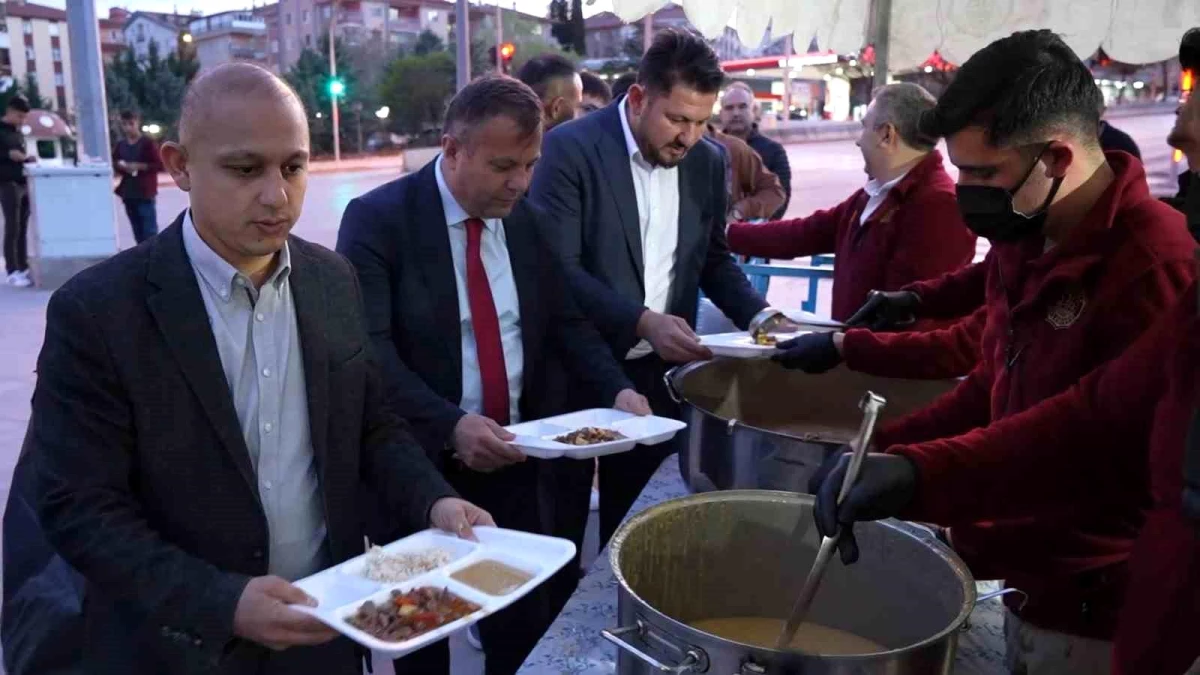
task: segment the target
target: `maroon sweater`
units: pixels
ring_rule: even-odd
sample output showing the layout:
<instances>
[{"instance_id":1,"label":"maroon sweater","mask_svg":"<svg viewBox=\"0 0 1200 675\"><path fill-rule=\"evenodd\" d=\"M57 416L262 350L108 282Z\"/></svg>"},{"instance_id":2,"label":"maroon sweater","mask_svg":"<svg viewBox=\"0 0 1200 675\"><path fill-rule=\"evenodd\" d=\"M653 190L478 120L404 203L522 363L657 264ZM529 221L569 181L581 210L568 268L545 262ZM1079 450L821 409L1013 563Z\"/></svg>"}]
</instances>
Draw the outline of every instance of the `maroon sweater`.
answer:
<instances>
[{"instance_id":1,"label":"maroon sweater","mask_svg":"<svg viewBox=\"0 0 1200 675\"><path fill-rule=\"evenodd\" d=\"M157 144L151 138L142 135L136 144L131 144L123 138L113 147L113 161L114 171L122 177L115 193L125 199L155 199L158 188L158 175L163 168ZM143 163L149 166L146 170L138 171L136 176L117 167L117 162L122 159L129 162Z\"/></svg>"},{"instance_id":2,"label":"maroon sweater","mask_svg":"<svg viewBox=\"0 0 1200 675\"><path fill-rule=\"evenodd\" d=\"M1128 586L1115 635L1114 674L1183 673L1200 655L1195 629L1200 625L1200 530L1180 512L1185 440L1200 381L1200 333L1194 284L1179 303L1125 352L1062 394L995 424L955 438L892 448L914 461L919 470L920 492L908 515L946 522L1029 517L1063 510L1094 513L1117 524L1145 519L1138 532L1125 537L1120 560L1128 560Z\"/></svg>"},{"instance_id":3,"label":"maroon sweater","mask_svg":"<svg viewBox=\"0 0 1200 675\"><path fill-rule=\"evenodd\" d=\"M1077 229L1061 244L1044 255L1041 241L997 246L987 277L986 322L982 332L979 364L957 387L925 409L882 427L876 437L879 446L909 455L905 447L957 436L1031 410L1075 384L1093 370L1121 354L1157 318L1175 303L1194 278L1193 243L1180 214L1150 196L1141 162L1120 151L1107 155L1116 179ZM979 578L1005 578L1008 584L1031 594L1023 609L1016 600L1008 605L1027 620L1043 628L1111 640L1125 584L1124 565L1141 521L1128 493L1109 495L1110 509L1041 510L1030 516L989 522L972 518L970 508L951 511L935 507L938 491L922 488L922 504L910 515L952 526L953 544ZM964 481L955 486L956 497L971 499L982 489ZM1018 482L1004 485L1009 498L1018 503L1024 498L1025 486ZM982 456L977 461L993 469L995 464ZM957 461L971 462L966 454Z\"/></svg>"},{"instance_id":4,"label":"maroon sweater","mask_svg":"<svg viewBox=\"0 0 1200 675\"><path fill-rule=\"evenodd\" d=\"M816 212L805 218L760 224L736 223L728 228L729 249L738 254L778 259L786 259L821 254L836 254L831 316L835 320L846 320L864 303L871 290L894 291L914 282L934 278L970 263L974 256L976 238L963 224L956 202L954 183L944 169L940 152L931 152L891 189L882 205L860 227L859 218L870 197L860 188L846 201L831 209Z\"/></svg>"}]
</instances>

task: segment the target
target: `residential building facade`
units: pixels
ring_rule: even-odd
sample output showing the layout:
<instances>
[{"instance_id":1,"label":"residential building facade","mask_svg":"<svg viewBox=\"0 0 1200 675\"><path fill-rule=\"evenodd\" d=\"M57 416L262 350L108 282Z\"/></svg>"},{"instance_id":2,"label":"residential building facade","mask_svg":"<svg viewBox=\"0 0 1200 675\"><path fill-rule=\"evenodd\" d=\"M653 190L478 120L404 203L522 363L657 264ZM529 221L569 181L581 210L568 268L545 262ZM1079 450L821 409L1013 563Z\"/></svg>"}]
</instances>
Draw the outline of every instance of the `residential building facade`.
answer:
<instances>
[{"instance_id":1,"label":"residential building facade","mask_svg":"<svg viewBox=\"0 0 1200 675\"><path fill-rule=\"evenodd\" d=\"M351 44L382 40L386 34L389 46L397 49L414 43L422 32L429 31L447 43L452 38L455 24L455 4L444 0L340 0L334 17L332 0L280 0L276 4L257 10L260 15L274 15L268 21L268 49L279 72L286 72L297 60L304 49L319 50L328 39L330 20L336 18L335 30L337 38ZM471 5L469 13L472 34L488 33L494 35L495 8L488 5ZM537 34L549 40L551 22L545 18L503 9L505 20L509 25L515 17L524 25L534 25Z\"/></svg>"},{"instance_id":2,"label":"residential building facade","mask_svg":"<svg viewBox=\"0 0 1200 675\"><path fill-rule=\"evenodd\" d=\"M57 111L69 111L74 105L72 81L69 65L70 57L67 35L66 13L62 10L19 0L10 0L6 4L4 27L8 37L11 74L16 82L24 87L30 74L36 82L40 96L48 100Z\"/></svg>"},{"instance_id":3,"label":"residential building facade","mask_svg":"<svg viewBox=\"0 0 1200 675\"><path fill-rule=\"evenodd\" d=\"M200 14L186 15L138 11L130 14L124 28L126 44L139 60L147 57L151 43L157 43L159 54L163 56L177 49L191 21L201 16Z\"/></svg>"},{"instance_id":4,"label":"residential building facade","mask_svg":"<svg viewBox=\"0 0 1200 675\"><path fill-rule=\"evenodd\" d=\"M100 38L102 57L105 62L109 62L126 49L124 27L129 18L129 12L121 8L112 7L109 11L108 17L99 19Z\"/></svg>"},{"instance_id":5,"label":"residential building facade","mask_svg":"<svg viewBox=\"0 0 1200 675\"><path fill-rule=\"evenodd\" d=\"M246 61L270 68L266 20L251 11L230 11L195 19L189 23L188 28L201 72L235 61Z\"/></svg>"}]
</instances>

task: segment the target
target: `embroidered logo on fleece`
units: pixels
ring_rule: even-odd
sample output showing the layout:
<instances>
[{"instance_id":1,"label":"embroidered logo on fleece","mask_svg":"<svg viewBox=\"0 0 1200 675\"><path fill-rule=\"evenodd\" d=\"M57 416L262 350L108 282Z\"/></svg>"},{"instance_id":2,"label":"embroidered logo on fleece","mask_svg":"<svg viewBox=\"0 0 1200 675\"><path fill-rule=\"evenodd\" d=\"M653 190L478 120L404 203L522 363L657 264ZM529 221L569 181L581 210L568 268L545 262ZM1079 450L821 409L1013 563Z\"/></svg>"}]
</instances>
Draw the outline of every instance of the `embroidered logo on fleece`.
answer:
<instances>
[{"instance_id":1,"label":"embroidered logo on fleece","mask_svg":"<svg viewBox=\"0 0 1200 675\"><path fill-rule=\"evenodd\" d=\"M1078 287L1072 287L1064 292L1062 296L1053 304L1049 307L1046 317L1047 322L1056 330L1061 330L1071 327L1081 316L1086 306L1086 297L1082 289Z\"/></svg>"}]
</instances>

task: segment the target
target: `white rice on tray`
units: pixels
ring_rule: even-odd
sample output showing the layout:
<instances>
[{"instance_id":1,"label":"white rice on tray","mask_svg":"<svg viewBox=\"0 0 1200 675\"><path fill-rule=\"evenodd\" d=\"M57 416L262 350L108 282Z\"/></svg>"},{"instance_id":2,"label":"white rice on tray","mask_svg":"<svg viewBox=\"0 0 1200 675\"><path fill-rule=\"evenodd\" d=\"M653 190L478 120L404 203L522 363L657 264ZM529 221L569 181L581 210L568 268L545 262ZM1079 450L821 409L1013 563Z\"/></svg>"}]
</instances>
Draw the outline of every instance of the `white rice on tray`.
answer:
<instances>
[{"instance_id":1,"label":"white rice on tray","mask_svg":"<svg viewBox=\"0 0 1200 675\"><path fill-rule=\"evenodd\" d=\"M398 583L448 564L452 558L448 551L438 548L423 549L407 552L388 553L379 546L372 546L367 553L364 571L364 576L373 581L380 583Z\"/></svg>"}]
</instances>

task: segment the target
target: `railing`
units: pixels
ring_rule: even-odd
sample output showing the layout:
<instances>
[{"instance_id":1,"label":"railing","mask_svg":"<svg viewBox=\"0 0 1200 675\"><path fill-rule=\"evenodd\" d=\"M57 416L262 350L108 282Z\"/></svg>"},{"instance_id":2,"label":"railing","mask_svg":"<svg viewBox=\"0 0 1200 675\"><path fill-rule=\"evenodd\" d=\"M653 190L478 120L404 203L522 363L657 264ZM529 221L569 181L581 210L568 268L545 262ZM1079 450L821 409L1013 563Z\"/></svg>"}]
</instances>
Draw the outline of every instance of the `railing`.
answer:
<instances>
[{"instance_id":1,"label":"railing","mask_svg":"<svg viewBox=\"0 0 1200 675\"><path fill-rule=\"evenodd\" d=\"M771 277L781 277L804 278L808 280L808 296L801 304L801 309L807 312L816 312L818 299L818 287L820 279L833 279L833 256L813 256L811 265L773 265L759 259L752 259L747 262L738 263L756 290L765 297L768 290Z\"/></svg>"}]
</instances>

